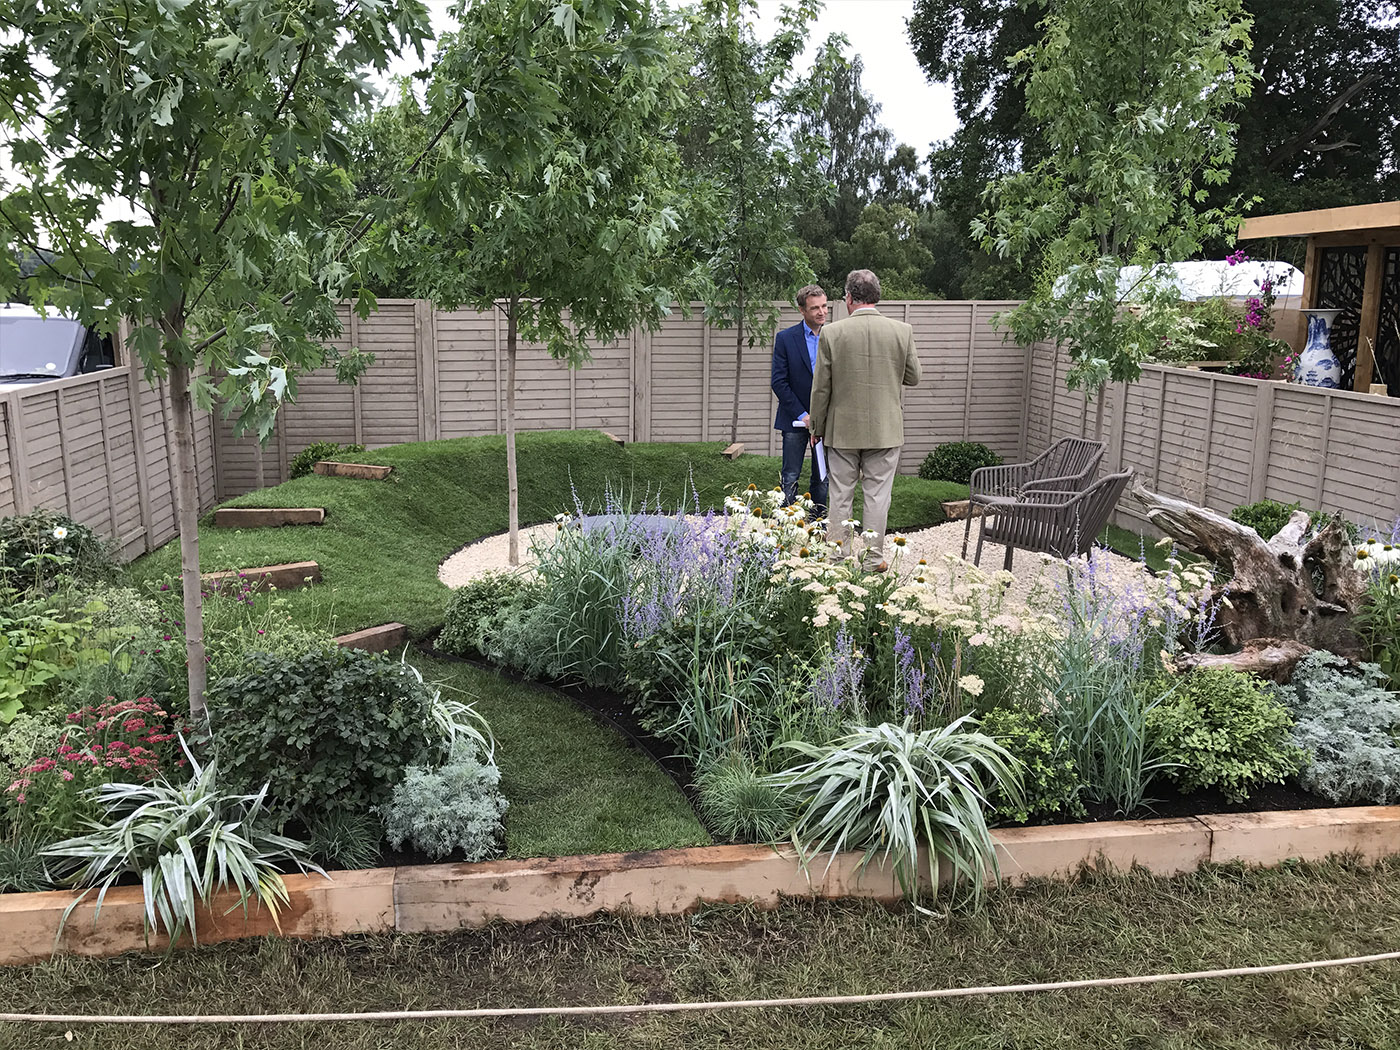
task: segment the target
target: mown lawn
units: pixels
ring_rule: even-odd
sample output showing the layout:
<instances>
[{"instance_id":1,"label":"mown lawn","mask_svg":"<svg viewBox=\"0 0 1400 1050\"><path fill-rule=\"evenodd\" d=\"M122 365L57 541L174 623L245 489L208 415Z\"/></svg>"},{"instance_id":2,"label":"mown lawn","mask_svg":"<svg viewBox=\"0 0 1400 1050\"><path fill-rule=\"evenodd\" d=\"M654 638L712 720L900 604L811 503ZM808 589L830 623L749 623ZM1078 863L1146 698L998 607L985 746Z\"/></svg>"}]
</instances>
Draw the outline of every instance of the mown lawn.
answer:
<instances>
[{"instance_id":1,"label":"mown lawn","mask_svg":"<svg viewBox=\"0 0 1400 1050\"><path fill-rule=\"evenodd\" d=\"M257 941L101 961L66 958L35 967L0 969L0 994L11 1011L102 1013L314 1012L722 1000L977 986L1238 967L1380 953L1400 946L1400 861L1372 869L1339 862L1263 870L1221 866L1170 879L1141 875L1092 875L1070 883L1043 882L992 895L985 911L928 919L905 907L791 902L770 913L745 907L715 908L678 918L611 917L466 930L450 935L346 938L335 942ZM1065 1048L1076 1050L1382 1050L1400 1045L1400 964L1381 963L1336 969L1188 983L875 1005L620 1017L598 1020L521 1019L187 1027L0 1024L0 1047L73 1046L103 1050L200 1050L218 1048L377 1050L392 1047L471 1048L501 1046L558 1050L642 1048L967 1050Z\"/></svg>"}]
</instances>

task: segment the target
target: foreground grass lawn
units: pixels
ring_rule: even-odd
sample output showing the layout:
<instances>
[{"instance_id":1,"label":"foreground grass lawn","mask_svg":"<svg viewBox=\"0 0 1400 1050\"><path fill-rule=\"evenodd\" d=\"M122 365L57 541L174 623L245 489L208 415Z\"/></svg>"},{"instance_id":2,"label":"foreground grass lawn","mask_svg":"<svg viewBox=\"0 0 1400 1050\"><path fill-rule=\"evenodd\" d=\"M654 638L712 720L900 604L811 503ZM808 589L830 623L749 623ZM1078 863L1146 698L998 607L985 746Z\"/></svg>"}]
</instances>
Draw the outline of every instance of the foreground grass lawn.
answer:
<instances>
[{"instance_id":1,"label":"foreground grass lawn","mask_svg":"<svg viewBox=\"0 0 1400 1050\"><path fill-rule=\"evenodd\" d=\"M415 661L428 681L471 701L487 719L500 745L497 756L502 775L501 787L510 804L505 819L505 856L519 858L571 855L581 852L623 852L709 844L710 838L681 791L662 769L621 735L547 687L518 684L495 673L462 662L422 659Z\"/></svg>"},{"instance_id":2,"label":"foreground grass lawn","mask_svg":"<svg viewBox=\"0 0 1400 1050\"><path fill-rule=\"evenodd\" d=\"M1338 863L1257 870L1215 868L1167 880L1143 875L1091 876L1072 884L1046 882L993 895L985 912L934 919L860 903L789 903L773 912L721 907L678 919L612 918L466 930L450 935L248 942L102 961L65 958L42 966L0 969L0 993L12 1011L118 1013L303 1012L690 1001L844 994L1077 979L1245 966L1380 953L1400 945L1400 861L1369 869ZM988 1048L1334 1050L1400 1046L1400 965L1384 963L1327 970L1188 983L863 1006L612 1017L604 1020L526 1019L190 1027L53 1025L24 1028L0 1024L0 1046L66 1045L111 1050L163 1050L241 1047L281 1050L331 1045L340 1050L398 1047L642 1048L971 1050Z\"/></svg>"},{"instance_id":3,"label":"foreground grass lawn","mask_svg":"<svg viewBox=\"0 0 1400 1050\"><path fill-rule=\"evenodd\" d=\"M507 528L505 438L487 437L409 444L361 454L355 458L395 467L389 482L374 482L311 476L229 500L227 506L326 507L325 525L258 530L215 529L207 517L200 527L201 569L208 571L308 560L321 564L323 585L285 595L293 616L323 626L332 616L338 631L345 632L390 621L404 622L418 638L440 625L450 591L437 580L437 565L461 546ZM524 433L518 443L521 524L543 523L574 507L575 492L587 511L600 507L609 489L634 504L659 496L664 507L693 506L692 483L701 508L719 507L728 491L751 482L766 488L778 482L778 458L746 455L733 462L718 455L723 443L619 446L595 431ZM908 529L942 522L941 501L966 496L966 487L902 476L895 481L890 527ZM174 541L131 566L137 582L178 575L178 543Z\"/></svg>"}]
</instances>

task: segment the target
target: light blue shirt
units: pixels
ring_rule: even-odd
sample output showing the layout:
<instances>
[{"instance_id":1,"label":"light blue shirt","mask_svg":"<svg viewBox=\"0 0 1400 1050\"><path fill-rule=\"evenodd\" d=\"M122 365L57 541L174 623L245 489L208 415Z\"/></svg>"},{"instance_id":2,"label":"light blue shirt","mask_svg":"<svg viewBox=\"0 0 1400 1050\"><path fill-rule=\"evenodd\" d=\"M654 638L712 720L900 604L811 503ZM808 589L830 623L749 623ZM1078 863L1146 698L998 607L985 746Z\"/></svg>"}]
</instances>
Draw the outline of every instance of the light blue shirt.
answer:
<instances>
[{"instance_id":1,"label":"light blue shirt","mask_svg":"<svg viewBox=\"0 0 1400 1050\"><path fill-rule=\"evenodd\" d=\"M814 373L818 350L819 338L818 333L812 331L808 325L804 322L803 327L810 364Z\"/></svg>"}]
</instances>

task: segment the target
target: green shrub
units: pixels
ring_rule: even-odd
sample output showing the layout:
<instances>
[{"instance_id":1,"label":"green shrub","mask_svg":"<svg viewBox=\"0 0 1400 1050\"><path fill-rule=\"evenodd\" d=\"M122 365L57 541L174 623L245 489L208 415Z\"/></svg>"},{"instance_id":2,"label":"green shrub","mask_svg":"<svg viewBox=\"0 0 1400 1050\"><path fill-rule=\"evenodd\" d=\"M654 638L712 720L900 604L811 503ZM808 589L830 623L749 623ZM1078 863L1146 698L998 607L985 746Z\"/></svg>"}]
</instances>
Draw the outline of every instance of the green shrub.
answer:
<instances>
[{"instance_id":1,"label":"green shrub","mask_svg":"<svg viewBox=\"0 0 1400 1050\"><path fill-rule=\"evenodd\" d=\"M499 790L500 769L473 749L463 748L447 764L439 768L407 767L403 781L394 788L389 802L381 808L388 840L397 851L407 843L435 860L459 850L467 861L478 861L494 853L508 803Z\"/></svg>"},{"instance_id":2,"label":"green shrub","mask_svg":"<svg viewBox=\"0 0 1400 1050\"><path fill-rule=\"evenodd\" d=\"M1266 499L1254 503L1237 506L1229 514L1230 520L1254 529L1266 542L1282 529L1293 513L1300 509L1300 503L1283 504L1270 499Z\"/></svg>"},{"instance_id":3,"label":"green shrub","mask_svg":"<svg viewBox=\"0 0 1400 1050\"><path fill-rule=\"evenodd\" d=\"M289 463L289 479L295 479L313 474L314 463L324 460L334 460L343 455L353 455L365 452L365 446L361 444L340 444L333 442L324 441L313 443L292 457Z\"/></svg>"},{"instance_id":4,"label":"green shrub","mask_svg":"<svg viewBox=\"0 0 1400 1050\"><path fill-rule=\"evenodd\" d=\"M989 804L999 818L998 823L1025 823L1032 820L1045 821L1058 819L1071 820L1083 817L1086 811L1080 796L1082 785L1074 762L1064 745L1043 721L1023 708L993 708L981 720L981 731L1002 746L1020 766L1023 796L1018 802L995 790L988 797Z\"/></svg>"},{"instance_id":5,"label":"green shrub","mask_svg":"<svg viewBox=\"0 0 1400 1050\"><path fill-rule=\"evenodd\" d=\"M456 655L478 657L517 668L525 658L516 625L543 597L543 587L520 575L507 572L491 572L475 578L457 590L449 601L444 617L444 624L436 644L442 651Z\"/></svg>"},{"instance_id":6,"label":"green shrub","mask_svg":"<svg viewBox=\"0 0 1400 1050\"><path fill-rule=\"evenodd\" d=\"M61 513L40 509L0 520L0 586L22 594L46 594L52 592L60 578L66 577L85 582L103 582L113 579L116 573L116 562L111 550L90 528Z\"/></svg>"},{"instance_id":7,"label":"green shrub","mask_svg":"<svg viewBox=\"0 0 1400 1050\"><path fill-rule=\"evenodd\" d=\"M1291 741L1292 720L1285 705L1256 678L1225 668L1195 670L1184 678L1177 690L1148 714L1148 729L1156 738L1162 759L1173 766L1163 771L1184 793L1217 788L1229 802L1246 802L1252 789L1266 783L1281 783L1305 764L1307 755Z\"/></svg>"},{"instance_id":8,"label":"green shrub","mask_svg":"<svg viewBox=\"0 0 1400 1050\"><path fill-rule=\"evenodd\" d=\"M1292 514L1302 508L1300 503L1285 504L1269 499L1238 506L1229 513L1231 520L1252 528L1266 541L1273 538L1287 523ZM1359 527L1339 513L1307 510L1310 518L1308 535L1315 535L1334 522L1339 523L1346 531L1349 541L1354 543L1359 537L1360 531Z\"/></svg>"},{"instance_id":9,"label":"green shrub","mask_svg":"<svg viewBox=\"0 0 1400 1050\"><path fill-rule=\"evenodd\" d=\"M1289 686L1271 686L1291 712L1295 722L1292 741L1311 755L1311 763L1297 775L1298 783L1308 791L1334 802L1368 802L1385 805L1400 802L1400 696L1383 688L1385 678L1373 664L1353 671L1345 659L1317 650L1300 661Z\"/></svg>"},{"instance_id":10,"label":"green shrub","mask_svg":"<svg viewBox=\"0 0 1400 1050\"><path fill-rule=\"evenodd\" d=\"M305 814L315 810L337 808L363 812L386 800L406 767L426 760L436 744L432 692L403 665L379 655L331 646L315 649L289 659L261 653L249 655L247 672L215 681L210 690L214 741L224 782L233 790L253 790L269 784L269 807L283 814Z\"/></svg>"},{"instance_id":11,"label":"green shrub","mask_svg":"<svg viewBox=\"0 0 1400 1050\"><path fill-rule=\"evenodd\" d=\"M938 446L927 455L919 469L919 477L929 480L937 480L968 484L973 471L980 467L1002 465L1003 459L984 444L976 442L951 442Z\"/></svg>"}]
</instances>

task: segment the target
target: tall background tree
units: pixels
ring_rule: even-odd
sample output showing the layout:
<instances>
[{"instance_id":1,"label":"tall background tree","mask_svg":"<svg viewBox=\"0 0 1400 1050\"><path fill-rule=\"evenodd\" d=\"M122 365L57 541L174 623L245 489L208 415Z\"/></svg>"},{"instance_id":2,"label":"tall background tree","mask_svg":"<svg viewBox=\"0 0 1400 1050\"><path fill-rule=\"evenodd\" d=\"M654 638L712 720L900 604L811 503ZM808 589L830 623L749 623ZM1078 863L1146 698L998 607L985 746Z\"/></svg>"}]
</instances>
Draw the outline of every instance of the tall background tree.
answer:
<instances>
[{"instance_id":1,"label":"tall background tree","mask_svg":"<svg viewBox=\"0 0 1400 1050\"><path fill-rule=\"evenodd\" d=\"M445 308L464 304L505 314L507 361L506 431L511 564L518 564L518 500L514 416L519 340L540 343L553 356L575 367L588 359L592 342L608 342L640 325L655 326L669 309L687 267L684 255L669 249L681 226L678 154L672 141L682 82L670 25L659 20L648 0L597 0L574 7L547 0L476 0L453 8L462 28L443 41L427 94L430 128L445 122L449 129L418 175L410 196L413 219L391 243L416 254L416 287Z\"/></svg>"},{"instance_id":2,"label":"tall background tree","mask_svg":"<svg viewBox=\"0 0 1400 1050\"><path fill-rule=\"evenodd\" d=\"M821 178L831 187L828 197L815 203L797 219L797 229L820 283L835 295L852 268L872 268L880 274L888 297L920 298L929 294L923 282L932 258L919 237L930 189L928 176L913 147L895 143L892 133L879 122L880 105L862 87L863 62L859 56L846 58L844 37L832 36L819 50L812 74L811 94L817 106L798 112L797 140L813 152Z\"/></svg>"},{"instance_id":3,"label":"tall background tree","mask_svg":"<svg viewBox=\"0 0 1400 1050\"><path fill-rule=\"evenodd\" d=\"M1395 70L1400 67L1400 10L1392 0L1244 0L1244 14L1253 20L1250 54L1259 79L1248 105L1236 113L1238 151L1229 182L1211 192L1212 204L1236 197L1254 201L1253 213L1270 213L1372 202L1400 197L1400 92L1395 89ZM1043 154L1036 121L1027 119L1025 87L1010 59L1040 39L1039 23L1046 13L1045 0L916 0L908 32L916 56L931 80L952 82L960 129L931 154L938 209L949 217L949 235L956 235L981 209L981 190L988 181L1037 162ZM935 254L954 262L956 269L944 276L951 294L1027 293L1034 260L1024 269L956 240L940 242ZM1223 242L1206 240L1206 250L1218 256L1228 249Z\"/></svg>"},{"instance_id":4,"label":"tall background tree","mask_svg":"<svg viewBox=\"0 0 1400 1050\"><path fill-rule=\"evenodd\" d=\"M0 183L0 285L16 284L15 250L39 253L44 262L26 283L32 301L57 306L107 334L125 317L135 323L131 342L148 374L167 377L174 430L174 459L191 713L204 715L205 670L197 523L193 410L211 408L220 394L265 435L280 399L294 394L297 371L329 363L325 340L336 332L335 300L357 288L345 231L323 225L322 211L342 189L344 150L338 131L368 99L364 69L383 69L404 43L416 46L428 32L425 8L416 0L369 4L340 0L0 0L0 117L11 174ZM340 363L348 379L364 362L353 357ZM104 209L119 209L128 217L104 222Z\"/></svg>"}]
</instances>

